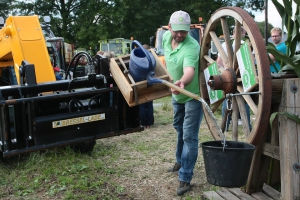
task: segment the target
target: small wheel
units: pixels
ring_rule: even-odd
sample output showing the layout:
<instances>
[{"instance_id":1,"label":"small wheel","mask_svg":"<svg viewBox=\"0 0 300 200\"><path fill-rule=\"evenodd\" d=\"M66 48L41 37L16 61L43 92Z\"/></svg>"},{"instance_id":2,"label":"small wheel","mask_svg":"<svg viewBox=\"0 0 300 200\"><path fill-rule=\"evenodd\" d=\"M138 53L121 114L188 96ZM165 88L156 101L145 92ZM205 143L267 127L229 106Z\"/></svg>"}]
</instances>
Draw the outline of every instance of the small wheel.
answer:
<instances>
[{"instance_id":1,"label":"small wheel","mask_svg":"<svg viewBox=\"0 0 300 200\"><path fill-rule=\"evenodd\" d=\"M90 141L87 141L79 143L73 144L70 145L70 147L74 150L72 151L83 153L87 153L92 151L93 150L96 143L96 141L94 140Z\"/></svg>"},{"instance_id":2,"label":"small wheel","mask_svg":"<svg viewBox=\"0 0 300 200\"><path fill-rule=\"evenodd\" d=\"M225 94L232 94L232 127L228 130L232 132L233 140L243 140L249 143L256 145L260 142L265 131L269 123L272 89L271 80L271 76L266 48L264 40L254 20L247 12L240 8L236 7L223 7L216 11L211 17L206 27L201 46L199 75L201 96L209 104L209 98L207 86L209 83L205 80L204 71L208 66L214 62L210 55L211 42L213 41L220 54L222 59L225 64L225 70L219 78L227 78L231 83L228 90L225 85L225 81L221 85ZM255 68L256 74L255 74L258 84L246 93L252 92L252 95L237 95L244 92L239 65L237 59L236 53L239 49L241 41L241 25L245 29L249 38L248 41L251 44L256 64ZM207 110L204 108L204 114L211 133L215 140L221 139L219 132L219 128L215 126ZM233 51L232 44L230 41L229 27L230 21L234 21L236 29L236 42L235 47L236 51ZM225 40L228 51L228 57L222 48L221 43L216 34L216 27L221 27ZM214 113L218 110L222 110L223 99L215 103L210 105L210 107ZM223 132L226 125L226 115L217 121ZM241 117L243 134L238 134L238 120L239 114ZM246 112L246 104L250 106L251 119L249 124Z\"/></svg>"}]
</instances>

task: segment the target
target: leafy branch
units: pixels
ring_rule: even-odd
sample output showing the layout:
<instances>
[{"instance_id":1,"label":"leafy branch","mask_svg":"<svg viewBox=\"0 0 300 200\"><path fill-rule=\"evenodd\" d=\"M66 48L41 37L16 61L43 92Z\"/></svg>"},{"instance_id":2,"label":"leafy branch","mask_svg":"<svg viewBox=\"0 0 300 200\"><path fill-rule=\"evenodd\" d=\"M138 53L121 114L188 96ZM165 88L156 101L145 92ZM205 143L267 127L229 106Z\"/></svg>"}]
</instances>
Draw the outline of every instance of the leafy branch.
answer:
<instances>
[{"instance_id":1,"label":"leafy branch","mask_svg":"<svg viewBox=\"0 0 300 200\"><path fill-rule=\"evenodd\" d=\"M271 114L270 118L269 122L270 120L271 129L273 132L272 128L272 124L274 120L277 115L281 115L285 116L299 124L300 124L300 119L297 115L286 112L275 112Z\"/></svg>"},{"instance_id":2,"label":"leafy branch","mask_svg":"<svg viewBox=\"0 0 300 200\"><path fill-rule=\"evenodd\" d=\"M267 47L267 51L272 54L278 59L282 61L281 64L281 69L282 71L287 70L292 70L296 73L299 78L300 76L300 58L296 53L296 49L298 42L300 39L300 35L299 31L300 25L300 17L299 12L300 0L283 0L283 5L278 2L278 0L272 0L272 1L276 8L279 14L282 18L282 30L285 26L287 30L287 39L285 43L286 43L287 49L286 55L281 53L277 50L273 44L269 43ZM296 11L293 17L293 14L292 7L293 1L296 5ZM282 64L284 63L285 65Z\"/></svg>"}]
</instances>

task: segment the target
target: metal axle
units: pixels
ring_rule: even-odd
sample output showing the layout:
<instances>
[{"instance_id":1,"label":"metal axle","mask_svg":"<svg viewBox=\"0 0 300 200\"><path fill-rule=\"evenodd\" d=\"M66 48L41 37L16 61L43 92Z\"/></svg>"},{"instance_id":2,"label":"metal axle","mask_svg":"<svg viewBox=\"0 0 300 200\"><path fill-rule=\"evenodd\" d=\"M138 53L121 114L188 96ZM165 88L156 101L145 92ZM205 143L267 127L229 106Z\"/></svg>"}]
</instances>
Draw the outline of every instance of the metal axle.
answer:
<instances>
[{"instance_id":1,"label":"metal axle","mask_svg":"<svg viewBox=\"0 0 300 200\"><path fill-rule=\"evenodd\" d=\"M248 95L257 94L261 94L261 92L250 92L248 93L237 93L233 94L233 93L226 94L226 98L235 96Z\"/></svg>"}]
</instances>

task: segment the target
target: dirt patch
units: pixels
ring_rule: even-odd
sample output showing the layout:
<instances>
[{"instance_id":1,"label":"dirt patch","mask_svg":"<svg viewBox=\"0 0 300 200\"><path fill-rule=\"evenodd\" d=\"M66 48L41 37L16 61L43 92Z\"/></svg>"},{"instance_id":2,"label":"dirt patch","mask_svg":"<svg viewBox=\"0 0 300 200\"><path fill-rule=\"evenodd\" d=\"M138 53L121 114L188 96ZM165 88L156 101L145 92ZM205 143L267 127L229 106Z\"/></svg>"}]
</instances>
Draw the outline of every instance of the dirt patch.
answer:
<instances>
[{"instance_id":1,"label":"dirt patch","mask_svg":"<svg viewBox=\"0 0 300 200\"><path fill-rule=\"evenodd\" d=\"M113 177L115 182L121 185L127 195L125 199L164 199L168 200L173 199L182 199L176 194L176 190L179 184L177 173L173 173L167 172L167 169L173 166L175 162L175 152L177 135L171 123L167 125L155 125L145 131L137 133L132 133L127 135L111 138L103 139L98 142L102 143L120 146L120 157L125 159L121 159L116 163L111 163L111 166L106 167L113 167L113 165L124 166L124 171L119 175ZM191 183L191 190L184 195L184 197L189 197L192 199L201 199L202 192L210 190L215 187L207 183L201 148L199 148L199 156L194 171L194 176ZM203 140L208 140L211 136L209 131L207 130L205 120L203 120L199 134L200 141ZM140 145L140 148L133 148L132 145ZM122 144L128 144L127 146Z\"/></svg>"}]
</instances>

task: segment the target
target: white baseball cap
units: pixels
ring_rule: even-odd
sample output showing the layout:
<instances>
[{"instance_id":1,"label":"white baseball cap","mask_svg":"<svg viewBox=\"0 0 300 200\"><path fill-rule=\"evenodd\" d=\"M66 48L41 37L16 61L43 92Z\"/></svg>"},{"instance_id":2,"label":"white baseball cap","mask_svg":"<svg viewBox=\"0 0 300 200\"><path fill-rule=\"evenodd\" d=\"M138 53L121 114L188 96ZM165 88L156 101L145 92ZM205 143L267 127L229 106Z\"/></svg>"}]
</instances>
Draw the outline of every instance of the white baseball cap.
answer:
<instances>
[{"instance_id":1,"label":"white baseball cap","mask_svg":"<svg viewBox=\"0 0 300 200\"><path fill-rule=\"evenodd\" d=\"M185 12L180 10L173 13L170 18L170 22L173 31L188 31L190 30L190 26L191 22L189 14Z\"/></svg>"}]
</instances>

